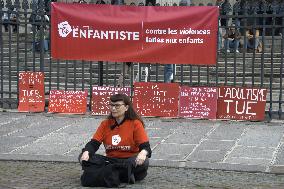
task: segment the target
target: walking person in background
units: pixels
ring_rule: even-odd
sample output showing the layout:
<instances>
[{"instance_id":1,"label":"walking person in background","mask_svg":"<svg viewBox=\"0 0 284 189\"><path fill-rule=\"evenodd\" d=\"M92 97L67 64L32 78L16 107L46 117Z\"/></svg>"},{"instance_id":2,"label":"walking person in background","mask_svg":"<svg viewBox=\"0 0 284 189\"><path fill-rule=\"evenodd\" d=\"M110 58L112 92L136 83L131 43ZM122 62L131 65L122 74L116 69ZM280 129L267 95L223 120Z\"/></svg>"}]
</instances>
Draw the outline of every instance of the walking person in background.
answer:
<instances>
[{"instance_id":1,"label":"walking person in background","mask_svg":"<svg viewBox=\"0 0 284 189\"><path fill-rule=\"evenodd\" d=\"M172 64L167 64L165 65L164 66L164 82L167 83L171 83L173 79L173 71L174 67L173 69L174 65Z\"/></svg>"},{"instance_id":2,"label":"walking person in background","mask_svg":"<svg viewBox=\"0 0 284 189\"><path fill-rule=\"evenodd\" d=\"M222 33L223 28L221 28L222 24L224 24L223 21L224 20L223 18L221 23L221 19L219 19L218 22L218 50L221 50L222 46L222 37L223 33L222 35L223 31ZM224 2L224 0L216 0L215 6L218 6L220 14L221 16L222 11L221 7Z\"/></svg>"},{"instance_id":3,"label":"walking person in background","mask_svg":"<svg viewBox=\"0 0 284 189\"><path fill-rule=\"evenodd\" d=\"M142 180L146 177L149 163L148 157L149 159L151 156L151 150L148 137L144 127L144 124L142 120L134 110L129 97L124 94L116 94L110 97L110 102L109 106L110 110L110 114L106 120L102 121L90 142L87 143L81 154L80 161L82 161L83 169L89 166L90 163L95 164L94 169L90 169L89 171L85 171L81 177L81 182L83 186L97 186L97 184L101 186L114 186L113 183L109 183L118 178L119 178L118 182L132 183ZM104 144L106 156L95 154L102 142ZM109 174L113 174L111 178L109 178Z\"/></svg>"},{"instance_id":4,"label":"walking person in background","mask_svg":"<svg viewBox=\"0 0 284 189\"><path fill-rule=\"evenodd\" d=\"M119 76L117 84L117 87L124 87L125 85L125 81L126 79L130 79L131 76L130 76L132 65L133 67L133 63L131 62L125 62L125 66L124 69L122 67L121 74ZM124 72L122 71L124 70Z\"/></svg>"}]
</instances>

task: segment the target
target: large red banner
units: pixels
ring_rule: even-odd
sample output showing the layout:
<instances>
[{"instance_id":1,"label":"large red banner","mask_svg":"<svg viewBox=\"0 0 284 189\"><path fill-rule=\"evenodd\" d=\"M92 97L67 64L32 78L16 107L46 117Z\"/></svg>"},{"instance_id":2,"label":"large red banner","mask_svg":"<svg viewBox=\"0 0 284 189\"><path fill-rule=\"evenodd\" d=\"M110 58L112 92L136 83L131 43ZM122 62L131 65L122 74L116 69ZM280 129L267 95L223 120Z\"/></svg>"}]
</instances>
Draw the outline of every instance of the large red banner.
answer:
<instances>
[{"instance_id":1,"label":"large red banner","mask_svg":"<svg viewBox=\"0 0 284 189\"><path fill-rule=\"evenodd\" d=\"M126 62L124 61L149 63L176 64L216 65L216 59L217 34L218 26L218 8L215 6L200 6L196 7L184 6L156 6L125 6L103 5L52 3L51 16L51 35L52 45L51 49L52 57L57 59L76 60L92 60L111 61Z\"/></svg>"},{"instance_id":2,"label":"large red banner","mask_svg":"<svg viewBox=\"0 0 284 189\"><path fill-rule=\"evenodd\" d=\"M256 88L236 87L228 87L224 86L219 88L217 111L217 118L222 119L246 120L264 120L265 116L265 109L267 89Z\"/></svg>"},{"instance_id":3,"label":"large red banner","mask_svg":"<svg viewBox=\"0 0 284 189\"><path fill-rule=\"evenodd\" d=\"M180 90L179 109L179 116L182 117L193 118L212 119L216 119L217 107L217 87L194 87L182 86Z\"/></svg>"},{"instance_id":4,"label":"large red banner","mask_svg":"<svg viewBox=\"0 0 284 189\"><path fill-rule=\"evenodd\" d=\"M43 112L44 110L45 104L44 83L44 73L40 72L20 72L19 75L19 102L18 111L21 112Z\"/></svg>"},{"instance_id":5,"label":"large red banner","mask_svg":"<svg viewBox=\"0 0 284 189\"><path fill-rule=\"evenodd\" d=\"M179 85L176 83L162 83L140 82L136 82L134 85L134 94L133 103L135 108L140 115L145 116L151 116L172 117L177 117L178 113L178 103Z\"/></svg>"}]
</instances>

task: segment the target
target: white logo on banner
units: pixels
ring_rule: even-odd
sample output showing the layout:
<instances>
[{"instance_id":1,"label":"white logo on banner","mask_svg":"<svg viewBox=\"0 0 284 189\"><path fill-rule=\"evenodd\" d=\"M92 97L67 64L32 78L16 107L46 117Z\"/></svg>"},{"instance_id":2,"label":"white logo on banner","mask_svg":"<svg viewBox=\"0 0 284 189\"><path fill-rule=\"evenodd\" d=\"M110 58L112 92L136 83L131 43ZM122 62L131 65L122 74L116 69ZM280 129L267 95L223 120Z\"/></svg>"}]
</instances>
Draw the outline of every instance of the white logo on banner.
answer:
<instances>
[{"instance_id":1,"label":"white logo on banner","mask_svg":"<svg viewBox=\"0 0 284 189\"><path fill-rule=\"evenodd\" d=\"M112 145L118 145L120 143L121 139L122 138L118 135L114 135L113 137L112 135Z\"/></svg>"},{"instance_id":2,"label":"white logo on banner","mask_svg":"<svg viewBox=\"0 0 284 189\"><path fill-rule=\"evenodd\" d=\"M59 23L58 26L58 31L60 36L63 37L67 37L68 34L71 33L72 29L68 22L66 21Z\"/></svg>"}]
</instances>

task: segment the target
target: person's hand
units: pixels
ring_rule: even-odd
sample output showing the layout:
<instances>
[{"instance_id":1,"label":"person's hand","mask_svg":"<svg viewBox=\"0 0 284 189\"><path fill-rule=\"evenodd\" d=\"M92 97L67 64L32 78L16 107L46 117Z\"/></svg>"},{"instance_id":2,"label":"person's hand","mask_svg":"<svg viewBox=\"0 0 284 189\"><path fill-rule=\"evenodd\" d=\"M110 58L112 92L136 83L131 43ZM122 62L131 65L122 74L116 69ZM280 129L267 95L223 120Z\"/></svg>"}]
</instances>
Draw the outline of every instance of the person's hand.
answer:
<instances>
[{"instance_id":1,"label":"person's hand","mask_svg":"<svg viewBox=\"0 0 284 189\"><path fill-rule=\"evenodd\" d=\"M142 165L146 159L146 157L148 153L146 150L142 150L137 156L135 161L136 163L136 165Z\"/></svg>"},{"instance_id":2,"label":"person's hand","mask_svg":"<svg viewBox=\"0 0 284 189\"><path fill-rule=\"evenodd\" d=\"M83 153L81 157L81 161L85 160L86 161L90 160L89 159L89 153L90 152L87 151L83 152Z\"/></svg>"}]
</instances>

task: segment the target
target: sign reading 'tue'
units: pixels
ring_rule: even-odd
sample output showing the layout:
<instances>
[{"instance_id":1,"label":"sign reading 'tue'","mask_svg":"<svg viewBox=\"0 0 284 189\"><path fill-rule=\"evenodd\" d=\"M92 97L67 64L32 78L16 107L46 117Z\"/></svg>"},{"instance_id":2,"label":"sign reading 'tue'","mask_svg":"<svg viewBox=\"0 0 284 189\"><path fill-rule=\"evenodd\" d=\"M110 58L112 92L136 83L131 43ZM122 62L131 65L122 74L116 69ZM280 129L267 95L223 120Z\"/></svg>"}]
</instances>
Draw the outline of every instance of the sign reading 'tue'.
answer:
<instances>
[{"instance_id":1,"label":"sign reading 'tue'","mask_svg":"<svg viewBox=\"0 0 284 189\"><path fill-rule=\"evenodd\" d=\"M44 83L44 73L40 72L20 72L19 75L19 102L18 111L21 112L43 112L44 110L45 104Z\"/></svg>"},{"instance_id":2,"label":"sign reading 'tue'","mask_svg":"<svg viewBox=\"0 0 284 189\"><path fill-rule=\"evenodd\" d=\"M265 115L265 109L267 89L255 88L230 87L219 87L217 118L222 119L248 120L263 120Z\"/></svg>"}]
</instances>

